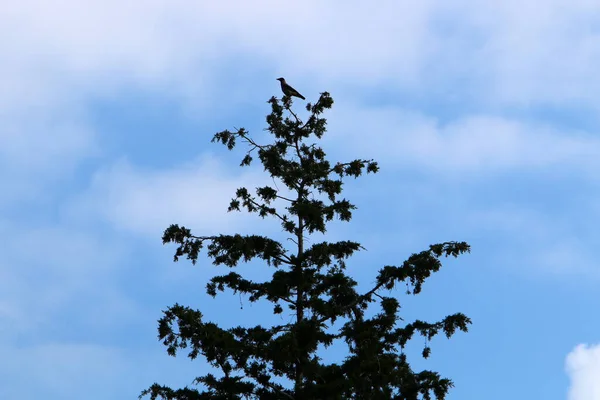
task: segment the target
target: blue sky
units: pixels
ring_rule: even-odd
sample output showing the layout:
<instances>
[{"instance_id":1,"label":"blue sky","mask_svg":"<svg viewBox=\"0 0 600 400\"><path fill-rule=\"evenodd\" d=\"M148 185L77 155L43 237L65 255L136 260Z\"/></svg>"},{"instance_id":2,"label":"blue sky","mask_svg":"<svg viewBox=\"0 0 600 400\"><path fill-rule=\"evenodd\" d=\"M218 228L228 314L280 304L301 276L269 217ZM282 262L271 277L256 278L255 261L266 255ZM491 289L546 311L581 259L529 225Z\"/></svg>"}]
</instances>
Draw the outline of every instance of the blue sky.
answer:
<instances>
[{"instance_id":1,"label":"blue sky","mask_svg":"<svg viewBox=\"0 0 600 400\"><path fill-rule=\"evenodd\" d=\"M448 399L491 399L600 400L599 264L595 252L599 244L600 90L600 3L584 0L478 2L471 0L380 1L376 6L356 1L303 2L243 1L57 1L22 0L2 9L0 24L0 174L0 399L129 399L154 382L183 387L208 369L202 361L168 357L156 337L156 322L162 310L176 302L200 308L208 318L225 325L252 323L270 311L230 295L213 302L204 295L205 282L217 271L209 264L172 263L174 248L160 245L162 232L170 223L186 224L200 234L247 232L278 235L277 225L242 214L226 214L227 203L237 187L270 183L259 168L238 168L240 153L231 154L209 141L216 131L244 126L261 139L270 96L280 95L277 77L282 76L310 100L329 90L335 101L323 145L332 159L376 158L382 173L347 183L346 195L359 206L351 224L333 224L328 239L358 239L368 249L349 262L349 272L367 289L382 265L397 264L432 243L463 239L472 245L472 253L448 262L417 297L408 298L398 290L405 317L437 319L454 312L464 312L474 320L470 333L434 341L429 361L414 360L416 366L437 370L456 381ZM240 269L259 279L269 273L268 268L253 263ZM334 359L342 354L336 348L327 354Z\"/></svg>"}]
</instances>

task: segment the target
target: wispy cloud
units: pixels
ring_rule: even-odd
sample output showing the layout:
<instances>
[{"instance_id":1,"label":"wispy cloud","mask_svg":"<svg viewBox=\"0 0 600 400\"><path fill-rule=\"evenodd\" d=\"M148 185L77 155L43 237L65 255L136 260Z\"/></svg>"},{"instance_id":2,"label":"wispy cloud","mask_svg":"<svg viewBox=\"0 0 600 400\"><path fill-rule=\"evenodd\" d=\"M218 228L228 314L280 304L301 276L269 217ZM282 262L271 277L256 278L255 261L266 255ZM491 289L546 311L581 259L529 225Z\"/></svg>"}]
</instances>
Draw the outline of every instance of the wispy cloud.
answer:
<instances>
[{"instance_id":1,"label":"wispy cloud","mask_svg":"<svg viewBox=\"0 0 600 400\"><path fill-rule=\"evenodd\" d=\"M420 168L424 167L435 172L479 175L497 171L538 170L554 167L573 168L592 177L597 169L600 150L600 139L592 133L573 131L567 132L559 130L544 122L532 122L487 115L471 115L444 123L419 112L391 107L366 108L355 105L349 105L334 110L331 125L332 141L344 143L344 147L350 147L354 153L359 150L392 165Z\"/></svg>"},{"instance_id":2,"label":"wispy cloud","mask_svg":"<svg viewBox=\"0 0 600 400\"><path fill-rule=\"evenodd\" d=\"M172 223L182 224L191 228L200 227L205 235L234 231L249 223L246 215L235 212L227 214L227 208L237 189L244 186L250 190L271 182L270 180L255 170L239 175L231 173L230 168L219 161L210 157L206 157L168 170L151 170L137 168L126 161L122 160L96 174L88 191L76 200L67 209L67 214L73 218L95 218L98 222L107 221L116 229L157 238Z\"/></svg>"}]
</instances>

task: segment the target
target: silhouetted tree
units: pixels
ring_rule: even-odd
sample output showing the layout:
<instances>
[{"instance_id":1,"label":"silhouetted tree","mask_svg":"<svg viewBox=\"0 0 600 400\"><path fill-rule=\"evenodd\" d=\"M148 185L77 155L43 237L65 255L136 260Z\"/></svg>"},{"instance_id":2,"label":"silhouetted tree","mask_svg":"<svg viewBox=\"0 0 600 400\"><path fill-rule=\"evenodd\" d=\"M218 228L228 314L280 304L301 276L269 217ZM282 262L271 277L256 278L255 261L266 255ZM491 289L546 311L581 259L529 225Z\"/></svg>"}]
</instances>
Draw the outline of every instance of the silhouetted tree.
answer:
<instances>
[{"instance_id":1,"label":"silhouetted tree","mask_svg":"<svg viewBox=\"0 0 600 400\"><path fill-rule=\"evenodd\" d=\"M153 399L313 399L444 399L453 382L432 371L413 371L402 348L417 333L429 340L441 331L449 338L458 329L466 332L471 319L460 313L447 316L438 322L431 323L418 320L406 324L398 315L399 300L379 293L404 283L409 293L418 294L425 280L440 269L442 256L457 256L471 249L466 242L448 242L432 245L426 250L412 255L400 265L382 267L371 289L361 294L355 290L357 283L345 273L347 259L363 247L352 240L308 244L307 238L326 233L326 225L335 219L349 222L356 207L341 196L344 178L378 172L378 164L372 160L329 163L323 150L314 142L326 133L326 120L320 115L334 103L326 91L315 104L307 104L308 118L303 122L291 108L292 99L285 95L281 101L274 97L269 100L272 110L266 120L273 139L269 144L257 143L244 128L217 133L213 139L233 150L240 140L250 146L240 164L248 167L256 155L275 185L256 188L255 194L241 187L229 205L229 211L243 210L279 220L290 240L283 242L259 235L239 235L196 236L184 226L172 225L164 232L163 243L176 243L175 262L184 255L195 264L201 250L205 248L214 265L231 267L258 258L274 269L271 281L254 282L235 272L213 277L207 285L207 293L213 297L227 288L249 296L249 301L265 300L273 304L273 314L282 314L284 306L293 311L292 323L267 327L261 325L223 329L213 322L204 322L202 312L177 304L169 307L159 321L158 333L169 355L175 356L179 349L186 349L193 360L200 354L221 373L217 376L210 374L196 378L194 388L172 389L155 383L139 397L148 395ZM342 340L347 344L347 355L342 363L326 363L318 356L318 347ZM378 302L382 310L369 318L364 313L372 302ZM431 352L427 344L421 353L426 359ZM336 329L332 324L339 318L344 324ZM278 190L277 181L283 185L285 191Z\"/></svg>"}]
</instances>

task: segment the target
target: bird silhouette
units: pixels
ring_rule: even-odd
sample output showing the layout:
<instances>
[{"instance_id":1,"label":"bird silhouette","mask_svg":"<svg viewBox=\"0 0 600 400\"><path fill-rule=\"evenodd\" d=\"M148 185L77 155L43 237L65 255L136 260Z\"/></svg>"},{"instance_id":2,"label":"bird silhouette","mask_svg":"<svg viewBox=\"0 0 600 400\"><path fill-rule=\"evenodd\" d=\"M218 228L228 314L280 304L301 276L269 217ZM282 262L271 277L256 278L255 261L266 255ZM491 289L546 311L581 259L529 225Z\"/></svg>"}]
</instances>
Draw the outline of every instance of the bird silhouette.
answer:
<instances>
[{"instance_id":1,"label":"bird silhouette","mask_svg":"<svg viewBox=\"0 0 600 400\"><path fill-rule=\"evenodd\" d=\"M303 99L301 100L305 100L305 97L298 92L298 91L288 84L286 83L285 78L281 77L276 80L280 81L281 85L282 92L287 96L293 96Z\"/></svg>"}]
</instances>

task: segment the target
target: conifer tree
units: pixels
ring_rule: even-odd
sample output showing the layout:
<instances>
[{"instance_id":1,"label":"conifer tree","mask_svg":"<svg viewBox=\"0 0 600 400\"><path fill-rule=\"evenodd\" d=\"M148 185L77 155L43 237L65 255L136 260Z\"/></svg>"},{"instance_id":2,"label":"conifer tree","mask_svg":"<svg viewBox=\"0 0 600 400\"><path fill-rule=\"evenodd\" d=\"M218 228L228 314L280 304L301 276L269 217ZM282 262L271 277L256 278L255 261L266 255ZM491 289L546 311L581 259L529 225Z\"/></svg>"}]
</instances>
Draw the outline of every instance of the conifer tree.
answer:
<instances>
[{"instance_id":1,"label":"conifer tree","mask_svg":"<svg viewBox=\"0 0 600 400\"><path fill-rule=\"evenodd\" d=\"M185 257L195 264L204 249L214 265L229 267L230 272L212 278L206 285L207 293L213 297L228 289L248 296L249 302L269 301L274 314L281 314L287 307L293 314L292 322L283 325L221 328L215 323L204 320L201 311L177 304L167 308L159 322L158 335L172 357L182 348L192 360L200 355L219 372L195 378L195 387L174 389L156 384L143 391L140 398L148 396L152 399L223 400L245 399L288 400L396 399L401 400L444 399L453 382L432 371L413 371L403 350L414 335L421 335L428 341L441 332L449 338L458 330L466 332L471 320L461 313L447 316L436 322L415 321L405 322L399 315L400 302L396 297L384 294L399 285L406 286L408 294L419 294L425 280L441 268L441 257L456 256L471 250L466 242L447 242L431 245L428 249L411 255L399 265L382 266L370 290L360 293L355 289L357 283L345 273L347 259L363 247L352 239L334 242L317 241L332 220L350 221L356 206L341 196L344 180L379 170L376 161L363 159L332 163L326 159L326 153L317 144L326 132L326 121L322 114L333 106L333 99L324 91L315 104L307 103L308 116L304 122L293 109L291 97L270 98L271 111L266 120L272 139L269 143L258 143L244 128L216 133L213 140L232 150L241 142L248 146L240 166L249 166L257 158L274 182L273 186L258 187L253 193L246 188L239 188L229 205L228 211L243 211L277 219L287 237L280 241L260 235L229 235L199 236L183 226L172 225L164 231L163 242L177 244L174 260ZM262 282L252 281L235 272L237 264L257 259L273 270L272 279ZM348 351L342 363L325 362L318 354L319 346L328 346L337 341L344 341ZM421 355L427 359L431 351L426 344ZM338 329L332 326L338 320L344 323Z\"/></svg>"}]
</instances>

